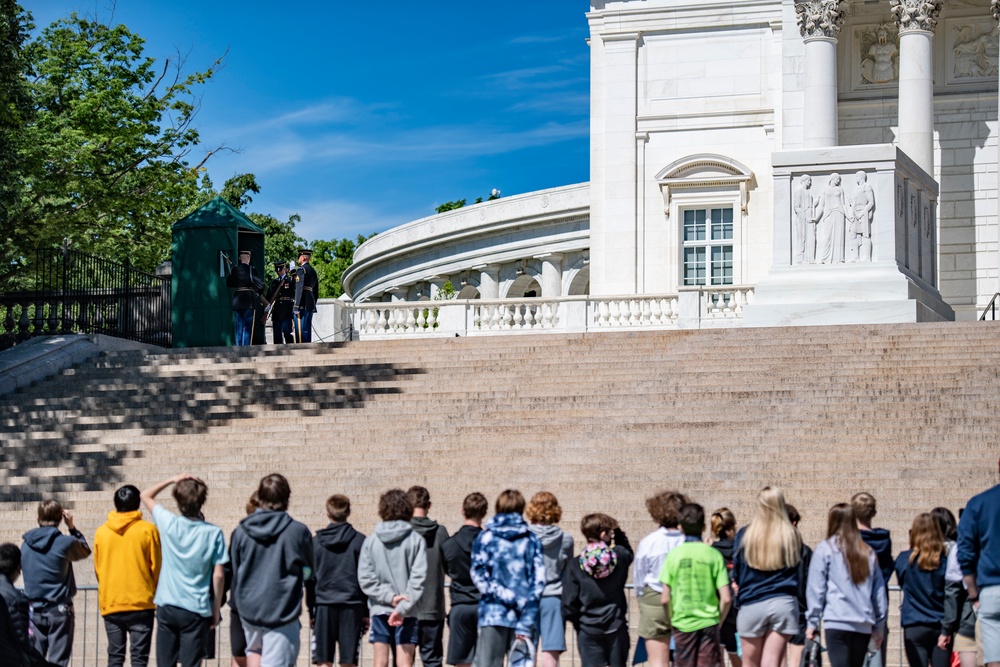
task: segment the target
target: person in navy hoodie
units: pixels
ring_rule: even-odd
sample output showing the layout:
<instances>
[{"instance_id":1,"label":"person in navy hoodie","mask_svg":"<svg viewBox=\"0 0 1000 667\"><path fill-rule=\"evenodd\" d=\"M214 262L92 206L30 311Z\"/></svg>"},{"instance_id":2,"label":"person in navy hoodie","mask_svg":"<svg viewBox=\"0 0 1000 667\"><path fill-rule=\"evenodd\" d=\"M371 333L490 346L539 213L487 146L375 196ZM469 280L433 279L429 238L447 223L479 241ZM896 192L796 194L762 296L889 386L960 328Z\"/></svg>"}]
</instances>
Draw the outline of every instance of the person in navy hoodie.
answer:
<instances>
[{"instance_id":1,"label":"person in navy hoodie","mask_svg":"<svg viewBox=\"0 0 1000 667\"><path fill-rule=\"evenodd\" d=\"M36 650L49 661L62 667L66 667L71 657L75 627L73 600L77 590L72 563L90 557L91 550L83 534L75 528L72 514L64 510L56 500L43 500L38 507L38 527L24 534L22 549L22 572L25 593L31 602L32 620L35 626L34 643ZM63 534L58 527L64 519L70 535Z\"/></svg>"},{"instance_id":2,"label":"person in navy hoodie","mask_svg":"<svg viewBox=\"0 0 1000 667\"><path fill-rule=\"evenodd\" d=\"M959 523L958 558L970 600L979 617L984 659L988 667L1000 667L1000 484L970 499L966 506Z\"/></svg>"},{"instance_id":3,"label":"person in navy hoodie","mask_svg":"<svg viewBox=\"0 0 1000 667\"><path fill-rule=\"evenodd\" d=\"M339 665L358 665L359 647L363 634L370 628L370 618L367 603L367 597L361 589L357 575L361 549L366 536L354 528L348 521L351 511L350 499L345 495L335 494L327 499L326 510L330 524L317 532L314 538L316 575L306 583L306 595L310 618L313 622L315 642L314 663L329 667L335 660L335 648L339 645Z\"/></svg>"},{"instance_id":4,"label":"person in navy hoodie","mask_svg":"<svg viewBox=\"0 0 1000 667\"><path fill-rule=\"evenodd\" d=\"M951 660L951 651L940 646L948 646L955 631L954 627L944 625L946 587L947 553L944 539L937 522L930 513L923 513L915 517L910 533L910 549L899 554L895 566L897 579L903 591L903 601L901 609L901 624L904 630L904 644L909 667L949 667Z\"/></svg>"},{"instance_id":5,"label":"person in navy hoodie","mask_svg":"<svg viewBox=\"0 0 1000 667\"><path fill-rule=\"evenodd\" d=\"M737 600L739 611L737 618L737 629L742 642L744 667L780 667L785 665L785 654L788 640L800 632L798 595L800 586L801 537L789 519L783 493L779 488L765 487L759 494L754 518L749 525L737 533L733 559L733 581L738 586Z\"/></svg>"}]
</instances>

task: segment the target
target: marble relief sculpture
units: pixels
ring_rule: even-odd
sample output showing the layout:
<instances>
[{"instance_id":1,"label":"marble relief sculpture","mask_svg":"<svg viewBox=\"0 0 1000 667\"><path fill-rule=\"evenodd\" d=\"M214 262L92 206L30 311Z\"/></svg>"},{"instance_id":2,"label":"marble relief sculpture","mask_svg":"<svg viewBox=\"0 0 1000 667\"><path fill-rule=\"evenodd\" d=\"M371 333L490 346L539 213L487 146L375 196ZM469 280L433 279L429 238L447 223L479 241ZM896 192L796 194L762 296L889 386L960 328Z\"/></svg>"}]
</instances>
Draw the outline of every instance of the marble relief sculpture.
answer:
<instances>
[{"instance_id":1,"label":"marble relief sculpture","mask_svg":"<svg viewBox=\"0 0 1000 667\"><path fill-rule=\"evenodd\" d=\"M996 77L1000 72L1000 31L995 24L989 32L977 24L955 26L956 37L953 46L954 57L953 78Z\"/></svg>"},{"instance_id":2,"label":"marble relief sculpture","mask_svg":"<svg viewBox=\"0 0 1000 667\"><path fill-rule=\"evenodd\" d=\"M815 216L817 222L816 237L816 262L822 264L843 263L845 259L845 228L848 208L841 181L841 177L837 172L830 176L828 183L817 201Z\"/></svg>"},{"instance_id":3,"label":"marble relief sculpture","mask_svg":"<svg viewBox=\"0 0 1000 667\"><path fill-rule=\"evenodd\" d=\"M816 242L816 234L815 203L811 190L812 178L807 174L800 177L798 186L793 192L792 204L793 208L793 264L811 263L815 260Z\"/></svg>"},{"instance_id":4,"label":"marble relief sculpture","mask_svg":"<svg viewBox=\"0 0 1000 667\"><path fill-rule=\"evenodd\" d=\"M871 262L872 258L872 246L871 233L875 204L874 190L867 180L867 174L863 171L857 171L856 176L857 187L851 199L851 213L850 230L847 241L847 259L852 262L861 261Z\"/></svg>"},{"instance_id":5,"label":"marble relief sculpture","mask_svg":"<svg viewBox=\"0 0 1000 667\"><path fill-rule=\"evenodd\" d=\"M861 47L864 58L861 63L861 82L865 84L883 84L890 83L896 80L898 76L898 59L899 53L896 43L896 37L894 33L891 40L889 27L882 23L874 31L859 30L856 34L856 38Z\"/></svg>"}]
</instances>

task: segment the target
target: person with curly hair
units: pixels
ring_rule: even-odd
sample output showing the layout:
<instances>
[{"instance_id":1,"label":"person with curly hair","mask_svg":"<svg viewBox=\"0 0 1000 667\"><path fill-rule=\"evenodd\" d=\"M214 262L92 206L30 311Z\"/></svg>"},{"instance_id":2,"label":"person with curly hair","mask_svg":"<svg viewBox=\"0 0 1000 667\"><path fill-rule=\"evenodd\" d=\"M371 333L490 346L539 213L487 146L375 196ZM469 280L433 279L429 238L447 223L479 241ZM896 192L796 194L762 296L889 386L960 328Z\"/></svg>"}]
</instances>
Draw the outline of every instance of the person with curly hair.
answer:
<instances>
[{"instance_id":1,"label":"person with curly hair","mask_svg":"<svg viewBox=\"0 0 1000 667\"><path fill-rule=\"evenodd\" d=\"M373 645L374 667L388 667L390 659L390 647L395 644L396 666L401 667L412 667L419 639L418 620L419 604L423 595L427 572L426 541L412 528L413 507L405 492L400 489L392 489L382 494L379 500L378 513L382 521L376 525L373 535L367 537L363 542L358 563L358 580L362 590L368 598L371 628L370 641Z\"/></svg>"},{"instance_id":2,"label":"person with curly hair","mask_svg":"<svg viewBox=\"0 0 1000 667\"><path fill-rule=\"evenodd\" d=\"M719 551L723 557L730 581L733 576L733 554L736 533L738 527L736 517L730 509L723 507L712 513L710 521L710 529L714 540L711 546ZM732 667L741 667L742 663L738 641L738 635L736 625L736 610L732 608L723 619L720 629L720 636L723 646L728 654L729 660ZM796 665L797 663L793 661L789 664Z\"/></svg>"},{"instance_id":3,"label":"person with curly hair","mask_svg":"<svg viewBox=\"0 0 1000 667\"><path fill-rule=\"evenodd\" d=\"M561 520L562 510L555 496L551 492L543 491L534 495L527 506L525 516L529 523L529 530L539 538L542 544L546 581L540 604L540 633L541 667L557 667L562 652L566 651L565 636L565 624L562 613L563 572L573 553L573 537L555 525Z\"/></svg>"},{"instance_id":4,"label":"person with curly hair","mask_svg":"<svg viewBox=\"0 0 1000 667\"><path fill-rule=\"evenodd\" d=\"M639 616L638 635L644 639L651 667L668 667L670 660L670 645L671 627L668 609L661 603L662 585L659 580L659 575L666 557L671 550L685 541L684 533L679 529L678 511L689 501L684 495L676 491L662 491L646 500L646 506L651 518L660 526L641 540L635 553L634 584L638 602Z\"/></svg>"}]
</instances>

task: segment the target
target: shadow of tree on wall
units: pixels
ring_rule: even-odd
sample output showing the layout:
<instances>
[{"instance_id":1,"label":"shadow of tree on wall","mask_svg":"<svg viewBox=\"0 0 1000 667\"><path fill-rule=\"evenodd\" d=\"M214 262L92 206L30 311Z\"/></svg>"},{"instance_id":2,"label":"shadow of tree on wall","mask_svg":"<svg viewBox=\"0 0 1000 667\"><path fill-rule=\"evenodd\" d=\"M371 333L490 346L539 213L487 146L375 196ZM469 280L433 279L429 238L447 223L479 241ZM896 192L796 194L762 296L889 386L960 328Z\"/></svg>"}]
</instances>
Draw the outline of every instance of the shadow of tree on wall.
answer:
<instances>
[{"instance_id":1,"label":"shadow of tree on wall","mask_svg":"<svg viewBox=\"0 0 1000 667\"><path fill-rule=\"evenodd\" d=\"M381 363L309 366L312 356L335 351L339 345L309 349L250 348L250 352L233 348L217 351L188 351L147 356L141 353L115 353L81 364L68 375L58 375L0 400L0 502L32 502L55 494L102 490L122 482L121 468L127 458L143 456L143 452L127 445L104 443L104 436L121 428L158 436L205 433L241 421L265 421L282 412L282 421L292 416L315 417L332 410L363 408L374 395L403 393L398 383L425 370ZM288 356L288 363L255 364L259 358Z\"/></svg>"}]
</instances>

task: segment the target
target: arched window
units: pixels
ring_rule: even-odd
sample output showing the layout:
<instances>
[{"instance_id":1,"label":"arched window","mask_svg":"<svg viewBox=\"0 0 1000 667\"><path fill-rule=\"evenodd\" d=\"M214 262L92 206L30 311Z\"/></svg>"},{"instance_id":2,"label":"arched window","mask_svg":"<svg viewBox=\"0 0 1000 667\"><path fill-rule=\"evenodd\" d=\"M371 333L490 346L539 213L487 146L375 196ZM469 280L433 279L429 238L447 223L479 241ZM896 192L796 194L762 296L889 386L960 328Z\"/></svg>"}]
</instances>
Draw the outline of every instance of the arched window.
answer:
<instances>
[{"instance_id":1,"label":"arched window","mask_svg":"<svg viewBox=\"0 0 1000 667\"><path fill-rule=\"evenodd\" d=\"M656 177L662 191L666 221L674 225L676 232L669 237L676 240L669 250L676 259L679 270L676 281L679 286L696 286L729 285L743 282L744 253L747 205L754 176L749 169L732 159L720 155L700 154L685 157L672 163L659 172Z\"/></svg>"}]
</instances>

